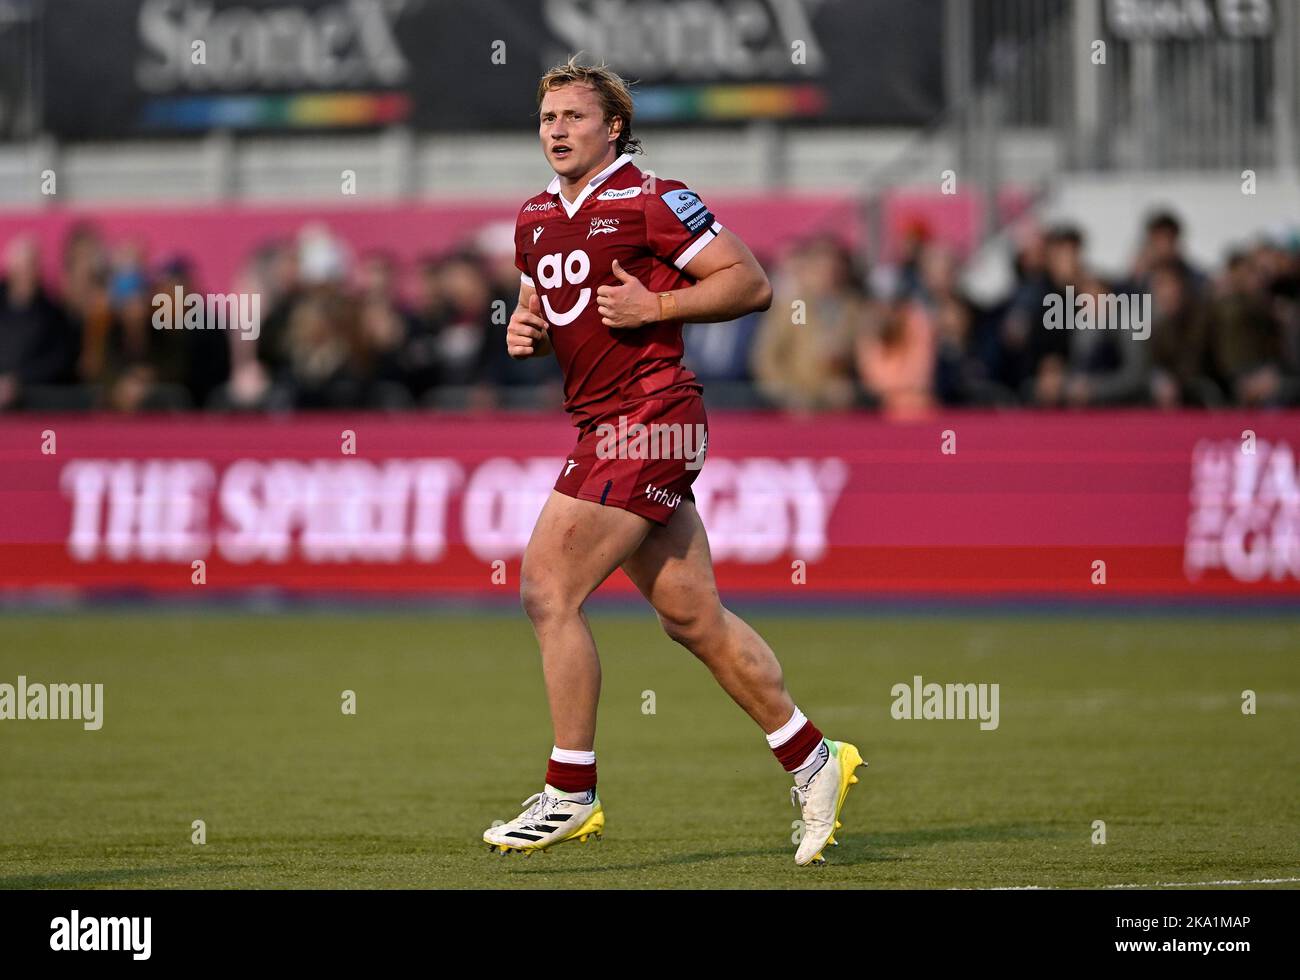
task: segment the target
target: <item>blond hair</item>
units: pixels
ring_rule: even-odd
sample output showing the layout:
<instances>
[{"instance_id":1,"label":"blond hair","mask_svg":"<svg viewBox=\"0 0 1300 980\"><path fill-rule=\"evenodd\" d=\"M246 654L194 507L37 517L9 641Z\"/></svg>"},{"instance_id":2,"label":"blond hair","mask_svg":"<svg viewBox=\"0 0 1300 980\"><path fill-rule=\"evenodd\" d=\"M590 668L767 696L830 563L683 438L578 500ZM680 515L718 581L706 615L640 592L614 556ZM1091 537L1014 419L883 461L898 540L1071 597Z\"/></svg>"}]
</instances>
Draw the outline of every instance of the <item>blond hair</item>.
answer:
<instances>
[{"instance_id":1,"label":"blond hair","mask_svg":"<svg viewBox=\"0 0 1300 980\"><path fill-rule=\"evenodd\" d=\"M601 107L604 121L609 124L616 116L623 121L616 143L617 154L642 152L640 140L632 136L632 126L634 106L629 84L605 64L587 66L579 64L575 54L567 62L554 66L544 73L539 82L537 93L537 102L539 109L546 93L568 84L577 83L589 84L594 90Z\"/></svg>"}]
</instances>

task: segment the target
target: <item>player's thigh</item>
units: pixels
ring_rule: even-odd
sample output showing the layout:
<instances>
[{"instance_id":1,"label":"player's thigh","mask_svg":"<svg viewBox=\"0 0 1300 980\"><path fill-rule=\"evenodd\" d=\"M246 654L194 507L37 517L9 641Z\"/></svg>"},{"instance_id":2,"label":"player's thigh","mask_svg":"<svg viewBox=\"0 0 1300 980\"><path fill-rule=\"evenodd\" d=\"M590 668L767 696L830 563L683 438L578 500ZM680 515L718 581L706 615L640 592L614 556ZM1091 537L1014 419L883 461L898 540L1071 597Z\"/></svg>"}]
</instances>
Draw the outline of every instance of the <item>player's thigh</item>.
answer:
<instances>
[{"instance_id":1,"label":"player's thigh","mask_svg":"<svg viewBox=\"0 0 1300 980\"><path fill-rule=\"evenodd\" d=\"M721 626L723 609L718 595L707 534L692 501L684 500L668 524L654 527L637 549L622 565L625 572L653 607L668 635L687 644L704 637Z\"/></svg>"},{"instance_id":2,"label":"player's thigh","mask_svg":"<svg viewBox=\"0 0 1300 980\"><path fill-rule=\"evenodd\" d=\"M550 611L558 605L580 605L639 545L652 525L649 520L627 511L568 496L557 491L552 491L537 521L524 554L521 571L521 597L529 613Z\"/></svg>"}]
</instances>

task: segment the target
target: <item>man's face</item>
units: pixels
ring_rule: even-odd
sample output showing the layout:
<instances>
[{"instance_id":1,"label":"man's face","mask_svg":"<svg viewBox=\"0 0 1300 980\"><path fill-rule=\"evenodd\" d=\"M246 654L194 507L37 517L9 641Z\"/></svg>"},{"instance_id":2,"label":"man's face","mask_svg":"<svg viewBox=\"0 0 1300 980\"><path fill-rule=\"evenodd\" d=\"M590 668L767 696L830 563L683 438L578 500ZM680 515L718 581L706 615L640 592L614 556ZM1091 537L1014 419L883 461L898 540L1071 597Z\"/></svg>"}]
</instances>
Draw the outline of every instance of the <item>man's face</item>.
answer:
<instances>
[{"instance_id":1,"label":"man's face","mask_svg":"<svg viewBox=\"0 0 1300 980\"><path fill-rule=\"evenodd\" d=\"M1184 308L1185 290L1182 276L1171 268L1159 268L1152 274L1150 282L1153 302L1158 315L1173 315L1178 313Z\"/></svg>"},{"instance_id":2,"label":"man's face","mask_svg":"<svg viewBox=\"0 0 1300 980\"><path fill-rule=\"evenodd\" d=\"M1149 237L1149 251L1151 260L1161 262L1177 258L1180 250L1179 236L1172 230L1164 227L1160 227L1152 231Z\"/></svg>"},{"instance_id":3,"label":"man's face","mask_svg":"<svg viewBox=\"0 0 1300 980\"><path fill-rule=\"evenodd\" d=\"M39 276L39 252L34 239L24 237L14 240L7 250L5 257L6 274L11 286L21 286L25 288L36 282Z\"/></svg>"},{"instance_id":4,"label":"man's face","mask_svg":"<svg viewBox=\"0 0 1300 980\"><path fill-rule=\"evenodd\" d=\"M1059 285L1077 283L1082 273L1080 249L1072 241L1063 239L1049 243L1046 254L1046 259L1049 276Z\"/></svg>"},{"instance_id":5,"label":"man's face","mask_svg":"<svg viewBox=\"0 0 1300 980\"><path fill-rule=\"evenodd\" d=\"M607 155L618 131L618 122L607 124L604 120L600 105L594 89L586 83L570 83L549 91L544 95L540 109L539 133L545 156L555 172L562 177L576 179L597 168Z\"/></svg>"},{"instance_id":6,"label":"man's face","mask_svg":"<svg viewBox=\"0 0 1300 980\"><path fill-rule=\"evenodd\" d=\"M394 280L393 271L389 262L385 257L373 256L365 260L361 268L359 278L362 291L371 295L387 297L391 294Z\"/></svg>"}]
</instances>

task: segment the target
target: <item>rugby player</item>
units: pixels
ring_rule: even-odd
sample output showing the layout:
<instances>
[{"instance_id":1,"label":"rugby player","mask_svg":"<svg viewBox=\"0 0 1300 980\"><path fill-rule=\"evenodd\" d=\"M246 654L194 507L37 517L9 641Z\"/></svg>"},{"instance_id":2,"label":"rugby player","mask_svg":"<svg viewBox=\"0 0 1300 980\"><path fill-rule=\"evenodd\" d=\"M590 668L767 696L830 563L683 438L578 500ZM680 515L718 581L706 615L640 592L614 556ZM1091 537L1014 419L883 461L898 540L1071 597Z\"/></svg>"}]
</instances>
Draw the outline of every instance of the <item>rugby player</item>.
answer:
<instances>
[{"instance_id":1,"label":"rugby player","mask_svg":"<svg viewBox=\"0 0 1300 980\"><path fill-rule=\"evenodd\" d=\"M579 433L532 533L521 566L521 599L540 648L555 738L542 791L526 800L520 817L484 832L483 838L496 853L526 853L602 834L605 823L594 750L601 668L583 607L588 596L620 566L652 606L666 634L700 659L724 690L759 725L779 763L795 778L790 798L802 813L803 831L794 860L799 866L824 863L822 851L834 838L842 805L862 758L854 744L827 739L792 700L773 650L750 626L720 603L707 536L690 491L707 449L707 422L700 383L682 364L684 322L722 322L770 307L772 291L765 273L744 243L719 223L699 195L680 182L643 172L632 162L641 145L632 133L633 103L626 83L610 69L569 60L543 75L537 92L542 150L555 175L546 190L523 203L516 222L516 262L521 274L519 301L507 328L508 354L515 359L556 355L564 377L565 406ZM666 454L631 445L646 431L673 436Z\"/></svg>"}]
</instances>

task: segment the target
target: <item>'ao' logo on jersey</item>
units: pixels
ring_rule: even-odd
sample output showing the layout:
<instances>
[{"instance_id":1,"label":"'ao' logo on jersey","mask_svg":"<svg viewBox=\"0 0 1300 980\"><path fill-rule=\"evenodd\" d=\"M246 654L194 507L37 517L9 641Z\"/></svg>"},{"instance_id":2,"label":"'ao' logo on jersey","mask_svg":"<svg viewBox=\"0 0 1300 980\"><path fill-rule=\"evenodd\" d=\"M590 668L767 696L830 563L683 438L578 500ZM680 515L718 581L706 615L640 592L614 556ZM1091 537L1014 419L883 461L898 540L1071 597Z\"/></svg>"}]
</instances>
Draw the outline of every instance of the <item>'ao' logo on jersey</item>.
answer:
<instances>
[{"instance_id":1,"label":"'ao' logo on jersey","mask_svg":"<svg viewBox=\"0 0 1300 980\"><path fill-rule=\"evenodd\" d=\"M590 258L584 250L579 249L565 255L558 252L544 255L537 264L537 279L540 285L551 290L558 290L566 281L572 285L579 285L585 281L590 271ZM556 326L566 325L574 321L585 309L589 303L592 292L591 287L583 287L576 303L568 311L557 313L552 307L548 296L542 294L542 303L549 323Z\"/></svg>"}]
</instances>

